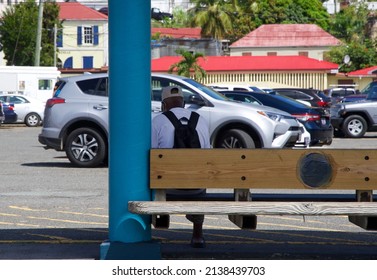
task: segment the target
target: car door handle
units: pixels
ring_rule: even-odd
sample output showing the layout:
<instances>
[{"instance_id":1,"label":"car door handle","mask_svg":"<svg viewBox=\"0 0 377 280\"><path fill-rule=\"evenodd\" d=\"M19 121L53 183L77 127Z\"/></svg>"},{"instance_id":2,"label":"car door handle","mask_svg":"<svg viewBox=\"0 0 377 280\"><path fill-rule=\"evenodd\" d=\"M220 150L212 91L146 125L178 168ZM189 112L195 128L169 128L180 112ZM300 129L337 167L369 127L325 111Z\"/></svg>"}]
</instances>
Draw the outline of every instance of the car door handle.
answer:
<instances>
[{"instance_id":1,"label":"car door handle","mask_svg":"<svg viewBox=\"0 0 377 280\"><path fill-rule=\"evenodd\" d=\"M96 110L104 110L108 109L108 107L100 104L101 105L95 105L92 107Z\"/></svg>"}]
</instances>

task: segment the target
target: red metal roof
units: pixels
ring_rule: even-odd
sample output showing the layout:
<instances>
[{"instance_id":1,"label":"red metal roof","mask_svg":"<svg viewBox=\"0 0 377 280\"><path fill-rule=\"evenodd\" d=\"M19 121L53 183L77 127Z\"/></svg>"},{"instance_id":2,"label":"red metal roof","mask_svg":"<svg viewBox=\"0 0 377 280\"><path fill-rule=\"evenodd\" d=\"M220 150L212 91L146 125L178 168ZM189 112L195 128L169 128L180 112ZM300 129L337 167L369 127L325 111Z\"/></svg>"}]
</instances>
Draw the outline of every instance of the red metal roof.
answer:
<instances>
[{"instance_id":1,"label":"red metal roof","mask_svg":"<svg viewBox=\"0 0 377 280\"><path fill-rule=\"evenodd\" d=\"M315 24L267 24L261 26L237 41L233 43L230 47L303 47L326 46L333 46L340 45L341 41L326 32Z\"/></svg>"},{"instance_id":2,"label":"red metal roof","mask_svg":"<svg viewBox=\"0 0 377 280\"><path fill-rule=\"evenodd\" d=\"M358 76L356 77L363 76L377 76L377 66L374 66L370 67L354 71L348 73L347 76Z\"/></svg>"},{"instance_id":3,"label":"red metal roof","mask_svg":"<svg viewBox=\"0 0 377 280\"><path fill-rule=\"evenodd\" d=\"M233 71L329 71L338 69L338 64L314 59L302 56L206 56L208 57L198 59L198 63L204 70L209 72L226 71L230 72ZM170 66L175 63L179 62L182 58L181 56L166 56L157 59L153 59L151 64L152 68L152 72L167 72Z\"/></svg>"},{"instance_id":4,"label":"red metal roof","mask_svg":"<svg viewBox=\"0 0 377 280\"><path fill-rule=\"evenodd\" d=\"M59 18L61 20L94 20L107 20L108 18L109 17L93 9L79 3L75 2L57 2L56 5L57 3L60 7Z\"/></svg>"},{"instance_id":5,"label":"red metal roof","mask_svg":"<svg viewBox=\"0 0 377 280\"><path fill-rule=\"evenodd\" d=\"M152 34L159 33L161 37L165 37L163 36L174 38L187 38L200 39L201 37L201 28L152 28Z\"/></svg>"}]
</instances>

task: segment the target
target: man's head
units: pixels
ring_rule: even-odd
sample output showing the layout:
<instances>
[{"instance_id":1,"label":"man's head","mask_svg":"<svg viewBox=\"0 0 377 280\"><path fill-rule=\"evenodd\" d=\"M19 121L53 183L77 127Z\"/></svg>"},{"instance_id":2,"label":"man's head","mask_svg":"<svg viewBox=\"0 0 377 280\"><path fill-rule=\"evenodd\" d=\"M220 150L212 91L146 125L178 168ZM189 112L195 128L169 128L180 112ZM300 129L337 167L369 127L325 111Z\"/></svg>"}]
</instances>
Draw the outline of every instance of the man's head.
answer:
<instances>
[{"instance_id":1,"label":"man's head","mask_svg":"<svg viewBox=\"0 0 377 280\"><path fill-rule=\"evenodd\" d=\"M162 111L167 111L175 107L184 107L184 102L183 95L181 87L177 86L167 86L169 87L164 87L162 91Z\"/></svg>"}]
</instances>

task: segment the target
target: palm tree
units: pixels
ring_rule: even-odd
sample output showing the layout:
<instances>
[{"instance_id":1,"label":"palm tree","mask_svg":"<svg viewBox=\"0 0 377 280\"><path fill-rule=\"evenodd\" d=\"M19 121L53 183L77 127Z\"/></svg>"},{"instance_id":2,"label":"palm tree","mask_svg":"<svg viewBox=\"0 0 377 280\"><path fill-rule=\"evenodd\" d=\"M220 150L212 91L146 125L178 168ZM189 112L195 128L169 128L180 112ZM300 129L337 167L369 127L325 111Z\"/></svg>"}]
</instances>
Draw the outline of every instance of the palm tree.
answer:
<instances>
[{"instance_id":1,"label":"palm tree","mask_svg":"<svg viewBox=\"0 0 377 280\"><path fill-rule=\"evenodd\" d=\"M205 77L206 73L204 69L198 64L198 58L203 57L204 59L204 55L201 53L193 53L189 51L183 49L179 49L175 52L183 57L183 59L182 60L178 62L171 65L168 71L170 73L176 71L178 75L184 76L186 77L190 77L191 70L192 71L194 71L194 79L199 81Z\"/></svg>"},{"instance_id":2,"label":"palm tree","mask_svg":"<svg viewBox=\"0 0 377 280\"><path fill-rule=\"evenodd\" d=\"M195 4L195 7L190 11L193 15L193 20L196 26L200 26L202 29L202 36L207 37L211 37L217 39L222 39L228 35L233 29L232 20L234 13L238 9L237 0L228 1L226 0L191 0L191 2Z\"/></svg>"}]
</instances>

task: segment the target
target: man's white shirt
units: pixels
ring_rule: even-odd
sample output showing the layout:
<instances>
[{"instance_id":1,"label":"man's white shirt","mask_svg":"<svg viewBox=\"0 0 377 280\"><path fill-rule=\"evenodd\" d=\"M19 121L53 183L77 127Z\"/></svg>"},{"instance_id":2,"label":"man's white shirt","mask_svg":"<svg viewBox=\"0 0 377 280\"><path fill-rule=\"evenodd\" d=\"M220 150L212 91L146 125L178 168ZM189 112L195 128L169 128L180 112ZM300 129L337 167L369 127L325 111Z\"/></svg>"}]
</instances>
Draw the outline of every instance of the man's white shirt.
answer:
<instances>
[{"instance_id":1,"label":"man's white shirt","mask_svg":"<svg viewBox=\"0 0 377 280\"><path fill-rule=\"evenodd\" d=\"M175 128L168 118L164 114L160 114L153 118L152 123L152 148L173 148L174 144L174 132ZM209 130L207 122L202 116L200 116L196 127L201 145L201 148L210 148L210 143ZM178 119L185 118L190 119L191 111L184 108L175 107L170 110L175 114Z\"/></svg>"}]
</instances>

